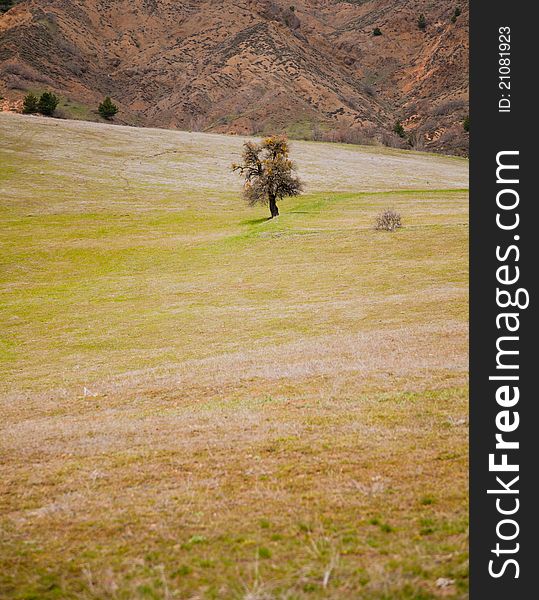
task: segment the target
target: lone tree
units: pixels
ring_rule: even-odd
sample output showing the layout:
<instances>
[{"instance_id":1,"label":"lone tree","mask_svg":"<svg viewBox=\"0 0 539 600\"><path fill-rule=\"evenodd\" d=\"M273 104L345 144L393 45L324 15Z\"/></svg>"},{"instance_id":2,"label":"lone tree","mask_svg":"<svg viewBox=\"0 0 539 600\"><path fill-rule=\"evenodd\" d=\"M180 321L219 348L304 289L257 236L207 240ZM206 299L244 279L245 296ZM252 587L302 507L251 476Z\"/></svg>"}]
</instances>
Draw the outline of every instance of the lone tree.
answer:
<instances>
[{"instance_id":1,"label":"lone tree","mask_svg":"<svg viewBox=\"0 0 539 600\"><path fill-rule=\"evenodd\" d=\"M277 201L285 197L298 196L304 187L301 181L294 173L295 165L289 158L289 149L287 139L283 136L273 136L264 139L260 144L246 142L243 149L242 164L232 164L232 171L238 171L245 180L243 195L250 205L260 203L269 205L271 218L279 216Z\"/></svg>"},{"instance_id":2,"label":"lone tree","mask_svg":"<svg viewBox=\"0 0 539 600\"><path fill-rule=\"evenodd\" d=\"M58 97L54 93L50 92L44 92L41 96L38 102L38 111L42 114L46 116L52 116L54 113L59 102Z\"/></svg>"},{"instance_id":3,"label":"lone tree","mask_svg":"<svg viewBox=\"0 0 539 600\"><path fill-rule=\"evenodd\" d=\"M24 97L22 110L23 114L34 114L38 112L38 103L39 101L37 96L33 93L29 93Z\"/></svg>"},{"instance_id":4,"label":"lone tree","mask_svg":"<svg viewBox=\"0 0 539 600\"><path fill-rule=\"evenodd\" d=\"M112 119L116 115L118 111L118 106L114 104L109 96L107 96L102 103L99 104L98 109L99 114L104 118L108 120Z\"/></svg>"}]
</instances>

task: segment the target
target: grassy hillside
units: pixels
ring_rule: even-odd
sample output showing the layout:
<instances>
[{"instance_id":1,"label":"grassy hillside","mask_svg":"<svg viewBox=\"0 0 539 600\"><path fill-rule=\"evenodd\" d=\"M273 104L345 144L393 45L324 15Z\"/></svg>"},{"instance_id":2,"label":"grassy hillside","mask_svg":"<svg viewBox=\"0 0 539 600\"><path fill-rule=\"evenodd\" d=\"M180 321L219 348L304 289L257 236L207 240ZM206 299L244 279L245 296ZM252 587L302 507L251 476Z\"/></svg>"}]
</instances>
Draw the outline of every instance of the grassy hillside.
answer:
<instances>
[{"instance_id":1,"label":"grassy hillside","mask_svg":"<svg viewBox=\"0 0 539 600\"><path fill-rule=\"evenodd\" d=\"M294 142L291 151L308 186L303 196L282 202L280 218L267 222L266 207L247 208L239 196L240 182L228 169L241 150L241 138L0 115L1 290L0 409L0 596L4 598L142 598L298 598L426 599L467 597L467 162L460 159L382 149ZM373 218L388 206L403 215L404 229L392 234L373 231Z\"/></svg>"}]
</instances>

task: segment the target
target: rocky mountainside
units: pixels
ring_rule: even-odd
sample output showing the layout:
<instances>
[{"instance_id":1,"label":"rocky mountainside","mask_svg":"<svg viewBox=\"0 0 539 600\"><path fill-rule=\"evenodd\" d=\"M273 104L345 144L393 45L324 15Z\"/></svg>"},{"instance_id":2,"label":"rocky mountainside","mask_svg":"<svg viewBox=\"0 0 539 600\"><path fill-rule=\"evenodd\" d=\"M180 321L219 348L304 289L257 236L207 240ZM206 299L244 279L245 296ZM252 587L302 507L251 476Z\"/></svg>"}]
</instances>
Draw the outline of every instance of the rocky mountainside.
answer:
<instances>
[{"instance_id":1,"label":"rocky mountainside","mask_svg":"<svg viewBox=\"0 0 539 600\"><path fill-rule=\"evenodd\" d=\"M231 133L260 133L283 131L294 137L360 142L375 139L384 143L458 154L467 154L467 134L461 124L468 111L468 5L430 0L62 0L22 0L0 15L0 95L10 107L28 91L55 90L62 98L61 113L81 118L96 118L95 107L108 94L121 108L117 120L127 123ZM393 132L396 121L403 122L404 138ZM423 29L418 21L422 13L426 19Z\"/></svg>"}]
</instances>

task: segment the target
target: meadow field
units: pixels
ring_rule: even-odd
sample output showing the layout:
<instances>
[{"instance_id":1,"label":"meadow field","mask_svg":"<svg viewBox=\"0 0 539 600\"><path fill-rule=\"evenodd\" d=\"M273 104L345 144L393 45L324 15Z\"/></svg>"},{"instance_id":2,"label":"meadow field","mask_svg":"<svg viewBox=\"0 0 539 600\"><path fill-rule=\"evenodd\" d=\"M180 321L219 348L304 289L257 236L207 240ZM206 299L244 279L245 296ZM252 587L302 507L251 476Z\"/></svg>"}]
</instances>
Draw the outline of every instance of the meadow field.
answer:
<instances>
[{"instance_id":1,"label":"meadow field","mask_svg":"<svg viewBox=\"0 0 539 600\"><path fill-rule=\"evenodd\" d=\"M291 154L307 187L303 195L280 203L281 217L267 221L268 207L248 207L240 197L241 183L229 166L240 157L242 138L0 114L0 319L0 598L24 600L91 599L271 600L341 599L390 600L466 599L468 595L467 562L468 500L467 474L468 162L463 159L380 148L292 141ZM373 218L387 207L401 212L404 227L394 233L374 231Z\"/></svg>"}]
</instances>

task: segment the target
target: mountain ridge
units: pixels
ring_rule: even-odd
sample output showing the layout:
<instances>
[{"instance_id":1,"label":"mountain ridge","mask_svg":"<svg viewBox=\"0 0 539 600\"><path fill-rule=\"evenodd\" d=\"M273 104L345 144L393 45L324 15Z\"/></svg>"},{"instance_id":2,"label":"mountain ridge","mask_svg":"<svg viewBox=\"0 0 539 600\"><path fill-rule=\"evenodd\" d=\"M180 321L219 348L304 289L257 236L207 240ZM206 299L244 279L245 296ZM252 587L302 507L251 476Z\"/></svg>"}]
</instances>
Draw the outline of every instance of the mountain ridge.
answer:
<instances>
[{"instance_id":1,"label":"mountain ridge","mask_svg":"<svg viewBox=\"0 0 539 600\"><path fill-rule=\"evenodd\" d=\"M335 141L371 141L461 155L467 154L468 137L461 124L468 111L468 11L465 5L454 22L451 18L455 8L428 0L300 0L295 5L277 0L224 0L220 3L196 0L179 3L172 0L73 0L22 0L0 17L0 94L10 102L18 102L26 90L52 89L68 100L64 110L78 110L82 117L97 118L93 110L106 94L112 96L121 108L121 123L242 134L285 132L292 136ZM395 122L402 121L408 141L392 133ZM428 24L422 31L416 20L424 13ZM377 26L382 35L372 35Z\"/></svg>"}]
</instances>

